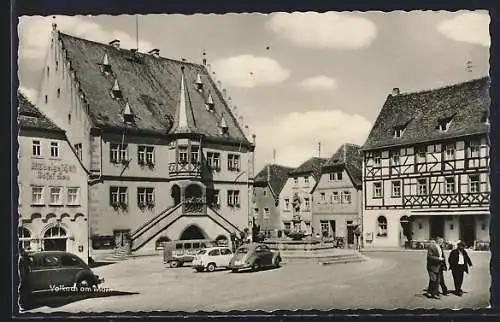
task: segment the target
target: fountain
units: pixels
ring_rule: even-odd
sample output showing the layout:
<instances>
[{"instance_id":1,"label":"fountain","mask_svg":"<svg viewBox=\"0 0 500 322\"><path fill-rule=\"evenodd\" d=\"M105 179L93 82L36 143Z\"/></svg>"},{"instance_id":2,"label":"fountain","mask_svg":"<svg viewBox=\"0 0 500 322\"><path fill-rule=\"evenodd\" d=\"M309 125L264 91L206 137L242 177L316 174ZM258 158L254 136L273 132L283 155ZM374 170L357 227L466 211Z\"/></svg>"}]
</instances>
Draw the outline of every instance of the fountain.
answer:
<instances>
[{"instance_id":1,"label":"fountain","mask_svg":"<svg viewBox=\"0 0 500 322\"><path fill-rule=\"evenodd\" d=\"M284 263L297 262L311 262L325 264L355 262L364 261L366 258L357 251L350 249L343 249L336 248L337 245L333 239L327 240L320 237L315 237L305 231L302 227L303 220L300 215L300 207L301 203L299 195L295 194L293 201L292 229L281 237L263 240L263 242L273 249L279 250Z\"/></svg>"}]
</instances>

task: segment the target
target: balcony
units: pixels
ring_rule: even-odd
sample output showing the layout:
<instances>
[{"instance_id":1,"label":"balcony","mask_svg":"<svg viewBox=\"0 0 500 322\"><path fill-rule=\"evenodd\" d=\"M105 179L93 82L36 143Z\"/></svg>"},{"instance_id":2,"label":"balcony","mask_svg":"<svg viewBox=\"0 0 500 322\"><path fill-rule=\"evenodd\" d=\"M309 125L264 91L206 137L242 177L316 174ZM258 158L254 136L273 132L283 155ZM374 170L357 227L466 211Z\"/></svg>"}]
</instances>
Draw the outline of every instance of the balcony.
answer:
<instances>
[{"instance_id":1,"label":"balcony","mask_svg":"<svg viewBox=\"0 0 500 322\"><path fill-rule=\"evenodd\" d=\"M205 201L204 198L200 197L189 197L184 200L182 212L187 215L206 215L207 211L207 206Z\"/></svg>"},{"instance_id":2,"label":"balcony","mask_svg":"<svg viewBox=\"0 0 500 322\"><path fill-rule=\"evenodd\" d=\"M174 163L169 163L169 175L172 177L200 177L202 172L202 168L201 163L192 163L176 162L172 162Z\"/></svg>"},{"instance_id":3,"label":"balcony","mask_svg":"<svg viewBox=\"0 0 500 322\"><path fill-rule=\"evenodd\" d=\"M403 202L403 206L408 207L447 207L452 206L456 207L483 206L487 206L490 201L490 192L482 192L480 193L471 193L449 194L418 195L414 195L404 196Z\"/></svg>"}]
</instances>

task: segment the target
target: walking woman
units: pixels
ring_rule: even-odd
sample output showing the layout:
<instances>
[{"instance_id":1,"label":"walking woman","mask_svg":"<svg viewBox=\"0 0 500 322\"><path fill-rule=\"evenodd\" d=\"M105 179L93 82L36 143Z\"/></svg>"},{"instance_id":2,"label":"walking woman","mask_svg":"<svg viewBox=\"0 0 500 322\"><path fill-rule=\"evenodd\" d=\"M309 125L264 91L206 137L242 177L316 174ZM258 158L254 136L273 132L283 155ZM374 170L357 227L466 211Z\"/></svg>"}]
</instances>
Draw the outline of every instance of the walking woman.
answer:
<instances>
[{"instance_id":1,"label":"walking woman","mask_svg":"<svg viewBox=\"0 0 500 322\"><path fill-rule=\"evenodd\" d=\"M473 265L465 249L465 243L458 241L457 248L451 251L448 260L450 269L451 269L454 281L455 291L458 296L463 296L462 285L464 276L464 272L468 274L469 270L468 267Z\"/></svg>"}]
</instances>

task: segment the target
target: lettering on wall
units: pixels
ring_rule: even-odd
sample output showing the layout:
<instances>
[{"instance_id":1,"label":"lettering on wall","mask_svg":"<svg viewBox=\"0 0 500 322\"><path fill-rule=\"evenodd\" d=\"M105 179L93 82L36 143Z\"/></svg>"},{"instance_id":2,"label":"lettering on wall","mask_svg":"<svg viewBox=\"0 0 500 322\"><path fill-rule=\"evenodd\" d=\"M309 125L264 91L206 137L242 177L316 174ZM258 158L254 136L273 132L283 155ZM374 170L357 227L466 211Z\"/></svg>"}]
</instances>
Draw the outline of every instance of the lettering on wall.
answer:
<instances>
[{"instance_id":1,"label":"lettering on wall","mask_svg":"<svg viewBox=\"0 0 500 322\"><path fill-rule=\"evenodd\" d=\"M76 165L72 164L51 162L49 165L43 162L37 161L32 161L32 171L35 172L37 179L52 180L58 180L65 181L70 180L70 173L76 173L77 169Z\"/></svg>"}]
</instances>

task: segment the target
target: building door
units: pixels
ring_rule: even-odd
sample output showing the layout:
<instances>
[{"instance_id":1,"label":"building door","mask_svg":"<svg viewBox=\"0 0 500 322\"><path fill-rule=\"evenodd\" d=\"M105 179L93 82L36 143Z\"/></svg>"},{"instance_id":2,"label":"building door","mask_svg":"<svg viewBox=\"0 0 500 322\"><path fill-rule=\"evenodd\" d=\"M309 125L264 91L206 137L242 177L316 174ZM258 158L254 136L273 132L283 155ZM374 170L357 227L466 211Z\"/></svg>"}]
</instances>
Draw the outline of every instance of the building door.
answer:
<instances>
[{"instance_id":1,"label":"building door","mask_svg":"<svg viewBox=\"0 0 500 322\"><path fill-rule=\"evenodd\" d=\"M459 223L460 224L459 231L460 240L466 244L468 248L469 247L473 246L476 238L476 217L472 215L462 215L464 216L460 216Z\"/></svg>"},{"instance_id":2,"label":"building door","mask_svg":"<svg viewBox=\"0 0 500 322\"><path fill-rule=\"evenodd\" d=\"M348 221L346 222L347 230L347 241L348 245L350 245L354 244L354 230L353 221Z\"/></svg>"},{"instance_id":3,"label":"building door","mask_svg":"<svg viewBox=\"0 0 500 322\"><path fill-rule=\"evenodd\" d=\"M431 239L439 236L444 238L445 222L445 216L440 215L437 215L433 216L429 216L429 229L430 237Z\"/></svg>"},{"instance_id":4,"label":"building door","mask_svg":"<svg viewBox=\"0 0 500 322\"><path fill-rule=\"evenodd\" d=\"M336 237L336 224L335 220L331 220L329 221L331 230L331 235L334 237Z\"/></svg>"}]
</instances>

